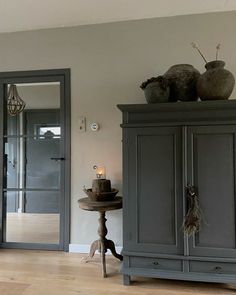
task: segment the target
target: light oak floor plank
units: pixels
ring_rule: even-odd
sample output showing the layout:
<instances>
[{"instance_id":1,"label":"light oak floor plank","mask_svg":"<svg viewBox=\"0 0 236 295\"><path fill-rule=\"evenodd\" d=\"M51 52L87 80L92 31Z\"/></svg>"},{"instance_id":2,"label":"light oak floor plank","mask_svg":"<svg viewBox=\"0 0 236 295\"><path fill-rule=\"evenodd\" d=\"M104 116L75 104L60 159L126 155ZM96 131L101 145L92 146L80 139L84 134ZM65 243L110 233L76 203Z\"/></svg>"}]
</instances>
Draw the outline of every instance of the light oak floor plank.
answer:
<instances>
[{"instance_id":1,"label":"light oak floor plank","mask_svg":"<svg viewBox=\"0 0 236 295\"><path fill-rule=\"evenodd\" d=\"M23 294L23 291L31 285L27 284L16 283L6 282L0 282L0 294L5 295L5 294L10 295L19 295Z\"/></svg>"},{"instance_id":2,"label":"light oak floor plank","mask_svg":"<svg viewBox=\"0 0 236 295\"><path fill-rule=\"evenodd\" d=\"M188 282L143 278L133 278L132 286L122 286L122 277L119 272L121 264L118 260L111 256L107 255L107 268L108 278L102 278L101 274L100 259L99 255L95 255L95 257L86 264L82 259L84 255L78 254L49 251L38 251L1 249L0 252L0 295L86 295L123 295L127 294L134 295L185 295L189 294L200 295L236 294L236 285L218 284L211 284L192 282Z\"/></svg>"}]
</instances>

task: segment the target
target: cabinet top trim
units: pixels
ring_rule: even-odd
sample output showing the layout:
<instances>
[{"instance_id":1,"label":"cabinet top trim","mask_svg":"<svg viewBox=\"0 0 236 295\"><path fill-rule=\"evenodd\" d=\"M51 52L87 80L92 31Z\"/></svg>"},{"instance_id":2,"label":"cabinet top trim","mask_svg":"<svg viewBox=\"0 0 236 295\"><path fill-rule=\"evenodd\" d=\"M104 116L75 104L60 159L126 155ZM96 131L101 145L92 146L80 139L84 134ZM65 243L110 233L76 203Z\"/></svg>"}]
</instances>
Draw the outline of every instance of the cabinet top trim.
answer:
<instances>
[{"instance_id":1,"label":"cabinet top trim","mask_svg":"<svg viewBox=\"0 0 236 295\"><path fill-rule=\"evenodd\" d=\"M214 121L221 122L231 121L231 122L236 120L236 100L231 99L233 100L215 101L184 102L163 103L149 104L128 104L116 105L122 111L123 115L123 127L125 127L124 123L125 124L134 124L163 123L168 122L188 124L192 122L198 122L202 121L209 122L213 123Z\"/></svg>"},{"instance_id":2,"label":"cabinet top trim","mask_svg":"<svg viewBox=\"0 0 236 295\"><path fill-rule=\"evenodd\" d=\"M227 109L234 107L236 110L236 99L231 99L229 100L221 100L209 101L205 101L177 102L164 103L146 104L118 104L117 106L122 112L126 111L131 112L140 112L138 111L147 112L151 112L169 110L167 111L173 110L171 111L184 110L196 110L209 109L209 110L213 109L213 110L222 108Z\"/></svg>"}]
</instances>

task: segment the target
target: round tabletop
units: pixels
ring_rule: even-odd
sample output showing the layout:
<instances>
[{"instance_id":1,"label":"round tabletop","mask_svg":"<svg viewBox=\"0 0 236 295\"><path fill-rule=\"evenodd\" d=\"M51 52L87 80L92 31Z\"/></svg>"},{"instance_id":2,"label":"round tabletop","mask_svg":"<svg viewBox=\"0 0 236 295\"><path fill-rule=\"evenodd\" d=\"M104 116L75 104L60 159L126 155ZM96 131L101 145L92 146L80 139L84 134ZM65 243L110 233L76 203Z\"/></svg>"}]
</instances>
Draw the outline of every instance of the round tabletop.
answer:
<instances>
[{"instance_id":1,"label":"round tabletop","mask_svg":"<svg viewBox=\"0 0 236 295\"><path fill-rule=\"evenodd\" d=\"M91 201L88 197L79 199L78 201L79 203L79 207L84 210L93 211L106 211L120 209L122 208L122 197L118 196L117 196L111 201Z\"/></svg>"}]
</instances>

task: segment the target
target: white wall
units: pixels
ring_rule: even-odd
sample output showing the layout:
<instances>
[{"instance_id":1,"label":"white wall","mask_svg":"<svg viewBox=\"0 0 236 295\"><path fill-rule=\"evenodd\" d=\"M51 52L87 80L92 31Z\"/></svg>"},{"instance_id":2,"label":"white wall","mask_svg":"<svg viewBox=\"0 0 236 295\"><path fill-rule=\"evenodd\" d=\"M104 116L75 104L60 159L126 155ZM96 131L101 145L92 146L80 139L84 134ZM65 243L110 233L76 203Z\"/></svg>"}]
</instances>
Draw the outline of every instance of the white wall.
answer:
<instances>
[{"instance_id":1,"label":"white wall","mask_svg":"<svg viewBox=\"0 0 236 295\"><path fill-rule=\"evenodd\" d=\"M140 83L149 77L161 74L167 70L169 66L178 63L190 63L200 70L204 71L204 62L189 44L193 41L197 42L209 60L214 59L216 44L220 42L223 46L219 56L226 61L227 68L236 75L236 12L224 13L185 16L88 26L35 31L0 35L0 54L1 58L0 71L45 69L58 68L71 68L72 106L72 168L71 243L76 244L88 244L97 237L97 213L81 211L77 203L78 198L84 196L82 189L83 185L89 188L94 174L92 168L94 164L106 165L108 178L112 181L113 185L122 191L121 160L121 130L119 126L121 122L121 114L115 104L128 103L146 103L143 94L139 87ZM108 237L113 238L117 245L122 245L121 211L113 211L108 214ZM88 122L96 121L101 124L101 130L95 134L89 130L85 133L78 133L78 119L81 115L86 116Z\"/></svg>"}]
</instances>

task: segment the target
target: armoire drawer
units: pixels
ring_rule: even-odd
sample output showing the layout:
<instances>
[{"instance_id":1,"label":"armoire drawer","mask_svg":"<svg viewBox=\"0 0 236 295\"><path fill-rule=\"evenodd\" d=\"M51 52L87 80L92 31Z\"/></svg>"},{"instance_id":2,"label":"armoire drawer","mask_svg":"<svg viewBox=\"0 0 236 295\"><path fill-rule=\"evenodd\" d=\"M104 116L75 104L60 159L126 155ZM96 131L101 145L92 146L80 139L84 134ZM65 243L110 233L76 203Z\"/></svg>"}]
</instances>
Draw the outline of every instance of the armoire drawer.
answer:
<instances>
[{"instance_id":1,"label":"armoire drawer","mask_svg":"<svg viewBox=\"0 0 236 295\"><path fill-rule=\"evenodd\" d=\"M158 269L162 270L177 271L182 271L182 261L180 260L165 259L159 258L139 257L130 257L129 263L130 267L139 268Z\"/></svg>"},{"instance_id":2,"label":"armoire drawer","mask_svg":"<svg viewBox=\"0 0 236 295\"><path fill-rule=\"evenodd\" d=\"M213 262L195 261L190 261L189 267L189 271L192 272L204 273L219 274L235 274L236 276L236 263Z\"/></svg>"}]
</instances>

